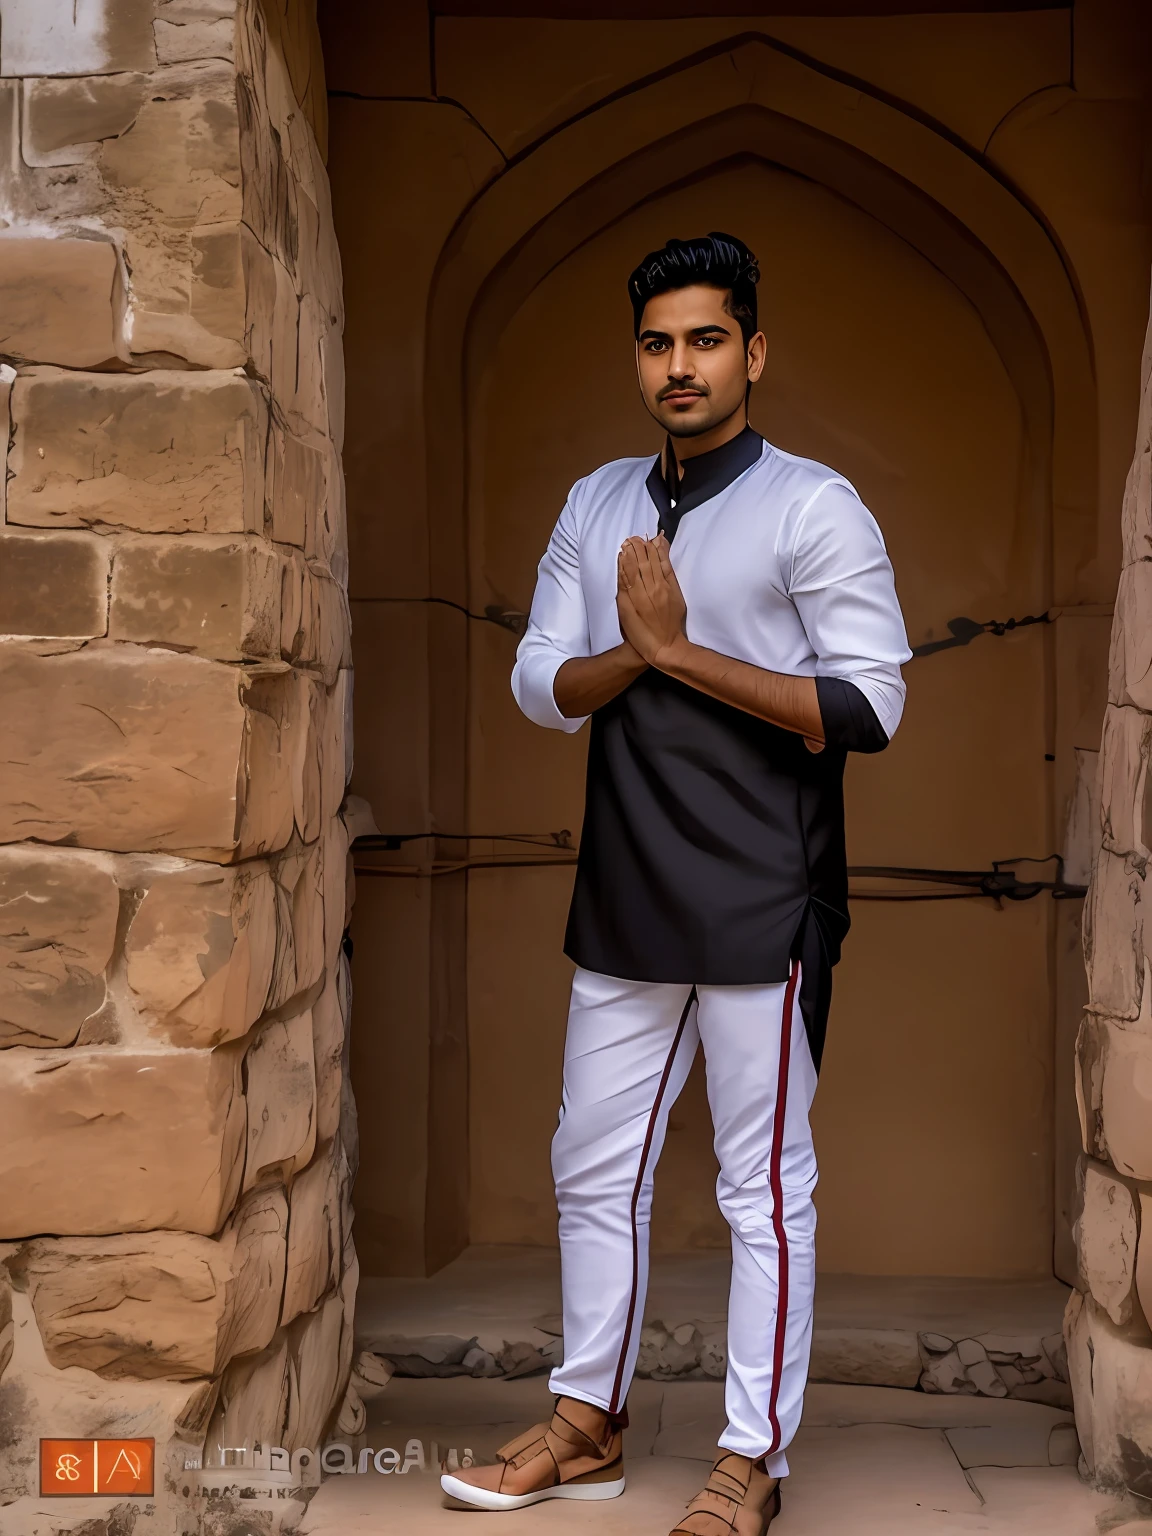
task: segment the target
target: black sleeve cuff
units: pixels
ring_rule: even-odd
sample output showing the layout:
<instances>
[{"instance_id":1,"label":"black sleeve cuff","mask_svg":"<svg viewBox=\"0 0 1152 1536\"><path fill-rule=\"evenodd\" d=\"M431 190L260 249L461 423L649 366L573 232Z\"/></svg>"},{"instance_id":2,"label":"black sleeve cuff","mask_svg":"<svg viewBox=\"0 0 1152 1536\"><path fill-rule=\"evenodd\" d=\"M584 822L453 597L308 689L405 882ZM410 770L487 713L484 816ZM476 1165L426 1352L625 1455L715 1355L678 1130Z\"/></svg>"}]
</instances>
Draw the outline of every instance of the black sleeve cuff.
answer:
<instances>
[{"instance_id":1,"label":"black sleeve cuff","mask_svg":"<svg viewBox=\"0 0 1152 1536\"><path fill-rule=\"evenodd\" d=\"M849 681L828 677L817 677L815 681L826 747L875 754L888 746L888 739L871 705L860 689Z\"/></svg>"}]
</instances>

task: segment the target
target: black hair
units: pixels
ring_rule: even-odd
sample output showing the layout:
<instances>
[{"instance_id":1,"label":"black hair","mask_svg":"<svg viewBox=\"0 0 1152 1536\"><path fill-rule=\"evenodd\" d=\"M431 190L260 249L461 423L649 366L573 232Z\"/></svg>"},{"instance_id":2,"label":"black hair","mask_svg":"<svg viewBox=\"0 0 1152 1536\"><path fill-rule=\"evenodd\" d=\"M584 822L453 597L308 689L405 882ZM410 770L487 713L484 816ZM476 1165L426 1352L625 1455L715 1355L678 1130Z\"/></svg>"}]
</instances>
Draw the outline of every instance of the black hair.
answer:
<instances>
[{"instance_id":1,"label":"black hair","mask_svg":"<svg viewBox=\"0 0 1152 1536\"><path fill-rule=\"evenodd\" d=\"M757 331L757 301L756 288L760 275L757 258L740 239L714 230L709 235L686 240L670 239L663 248L649 253L631 274L628 285L634 318L634 336L639 337L642 313L648 301L655 296L674 289L700 284L728 291L726 309L739 324L745 345Z\"/></svg>"}]
</instances>

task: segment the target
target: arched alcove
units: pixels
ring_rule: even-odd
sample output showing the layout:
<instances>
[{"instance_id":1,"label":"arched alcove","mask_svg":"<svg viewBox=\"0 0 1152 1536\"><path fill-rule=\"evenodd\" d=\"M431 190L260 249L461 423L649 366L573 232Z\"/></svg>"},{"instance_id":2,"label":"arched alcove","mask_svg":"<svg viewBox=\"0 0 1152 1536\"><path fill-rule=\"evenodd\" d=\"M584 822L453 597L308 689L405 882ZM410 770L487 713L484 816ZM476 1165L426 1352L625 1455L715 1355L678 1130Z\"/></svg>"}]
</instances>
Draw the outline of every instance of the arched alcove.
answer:
<instances>
[{"instance_id":1,"label":"arched alcove","mask_svg":"<svg viewBox=\"0 0 1152 1536\"><path fill-rule=\"evenodd\" d=\"M517 605L530 597L535 563L569 483L601 460L659 446L636 396L623 279L631 262L673 231L738 226L762 257L764 317L772 342L766 376L754 394L753 421L778 445L837 465L877 510L890 542L914 639L938 635L955 612L1020 611L1044 592L1047 526L1037 518L1047 467L1014 381L974 307L939 269L886 225L815 181L751 156L727 160L646 199L553 267L504 321L467 383L472 589L496 591ZM946 903L931 905L858 905L838 980L830 1048L818 1106L822 1265L859 1272L1044 1274L1051 1247L1047 909ZM884 758L853 761L848 780L850 855L857 864L982 865L1045 839L1044 705L1048 660L1039 630L1002 645L944 653L913 665L909 711L900 737ZM556 1106L534 1087L556 1079L568 968L559 955L571 871L555 868L474 872L469 889L473 1240L547 1242L554 1224L546 1152ZM512 638L488 627L471 637L469 811L473 827L578 827L584 740L540 731L518 718L506 688ZM658 1190L654 1241L671 1249L727 1241L713 1202L709 1123L699 1076L675 1113ZM1025 1106L1018 1085L1029 1079L1037 1089Z\"/></svg>"},{"instance_id":2,"label":"arched alcove","mask_svg":"<svg viewBox=\"0 0 1152 1536\"><path fill-rule=\"evenodd\" d=\"M913 642L940 635L948 618L976 609L979 618L1040 611L1075 591L1075 575L1095 557L1095 405L1090 350L1067 263L1037 214L976 156L933 123L761 37L743 36L615 93L490 172L480 171L487 151L469 149L478 188L442 244L430 281L420 354L424 400L423 475L407 519L428 545L426 649L404 686L429 678L418 714L428 825L437 832L539 831L577 824L581 747L533 729L515 714L507 689L514 637L455 612L528 603L532 569L569 483L608 456L650 446L636 401L621 440L608 443L587 422L549 423L549 357L529 386L525 433L548 461L531 519L519 527L495 508L523 491L506 462L496 491L486 479L494 450L485 439L495 360L510 337L591 250L633 229L636 248L619 248L615 286L590 284L613 328L616 378L628 379L630 338L621 282L632 260L679 227L699 188L742 174L801 189L891 245L887 264L909 274L901 325L906 341L917 283L934 284L966 326L966 338L921 335L939 387L956 361L984 404L947 401L967 494L934 514L958 541L955 557L923 562L903 585ZM565 870L475 871L417 883L413 919L427 936L390 960L389 996L426 999L428 1064L417 1071L428 1108L424 1195L428 1263L442 1262L469 1231L472 1239L547 1239L547 1132L554 1114L565 970L558 956ZM1016 920L1031 925L1023 948L1009 941L992 967L980 939L947 948L924 907L895 941L878 909L858 909L856 953L917 956L918 974L894 1004L903 1038L896 1055L840 1057L865 1108L876 1075L914 1063L920 1035L940 1029L935 995L957 996L945 966L925 975L926 957L944 953L964 986L973 975L996 975L997 1011L965 1085L975 1104L987 1073L996 1085L983 1115L1029 1122L1016 1150L993 1137L982 1162L925 1099L922 1127L892 1113L883 1093L871 1097L889 1121L888 1157L923 1129L951 1142L960 1177L933 1199L964 1203L977 1231L984 1181L996 1212L975 1244L938 1242L929 1261L914 1236L921 1191L892 1186L893 1225L878 1229L872 1258L847 1239L824 1244L838 1266L1037 1272L1052 1232L1053 914L1039 905L1013 916L972 905L955 921L973 931L987 918L997 945ZM856 862L969 863L1056 847L1056 794L1045 761L1053 743L1060 659L1049 630L925 661L931 727L910 720L891 755L852 772ZM774 397L760 390L754 419L769 437L847 471L873 503L908 571L916 564L889 506L893 491L868 473L853 445L777 423L791 393L782 379ZM834 1023L844 1041L866 1042L865 1015L883 1007L884 975L852 977L851 954L842 973ZM528 1135L507 1134L503 1169L483 1164L483 1124L510 1094ZM675 1177L702 1182L700 1114L668 1149ZM979 529L996 547L989 580L961 580ZM1006 439L992 487L980 483L979 460L998 431ZM903 810L913 781L921 798L936 796L911 837ZM715 1239L716 1229L688 1215L675 1240ZM989 763L1009 759L1005 790L981 767L980 737ZM826 1190L851 1160L848 1145L832 1157ZM854 402L842 398L833 413L851 436ZM512 560L492 559L492 538L517 542ZM928 1073L959 1084L946 1051ZM472 1158L461 1156L469 1101L473 1119ZM840 1208L868 1203L842 1182ZM429 977L409 989L401 973L409 964ZM915 369L905 354L899 367L915 394ZM645 211L667 211L659 228L645 226ZM465 851L449 839L437 845L447 859ZM929 1220L941 1234L949 1218L942 1207ZM741 228L739 209L712 221ZM998 1060L996 1043L1009 1042L1018 1055ZM859 1122L839 1116L842 1141ZM980 432L962 431L986 407ZM857 402L876 392L858 378ZM412 1134L405 1119L387 1141ZM947 1026L963 1035L963 1009ZM823 1102L837 1104L833 1075ZM548 880L549 894L523 895Z\"/></svg>"},{"instance_id":3,"label":"arched alcove","mask_svg":"<svg viewBox=\"0 0 1152 1536\"><path fill-rule=\"evenodd\" d=\"M929 382L906 354L894 370L910 388L901 408L953 371L967 381L947 402L957 466L942 452L940 473L954 478L969 447L967 496L933 507L935 558L914 557L905 530L892 528L891 496L847 443L758 421L770 439L831 462L861 483L905 560L906 606L914 641L937 637L954 613L1040 611L1051 603L1064 567L1076 563L1083 510L1091 506L1094 453L1088 349L1061 256L1031 212L949 139L756 38L712 55L604 104L526 154L472 204L445 245L430 304L428 397L441 429L428 462L434 573L473 607L527 604L533 567L569 482L605 458L654 445L638 407L614 398L609 414L629 423L621 434L548 409L550 382L566 351L599 325L614 332L613 379L627 381L627 313L621 283L630 261L685 222L671 211L718 178L755 174L801 189L891 244L875 271L906 271L902 342L917 333L941 369ZM1052 1221L1050 915L1046 910L930 909L862 907L841 977L836 1020L845 1045L825 1084L825 1264L853 1269L1041 1274L1050 1262ZM899 743L881 765L855 765L849 784L856 862L975 865L1053 842L1054 810L1045 760L1054 687L1052 648L1039 630L1002 648L934 658ZM555 1108L532 1091L555 1078L567 970L558 953L570 871L475 872L468 902L473 1241L547 1241L552 1218L544 1150ZM506 694L511 637L485 626L470 633L468 825L549 829L578 824L582 752L567 739L544 739L517 717ZM698 1095L668 1144L678 1195L663 1232L669 1245L723 1239L709 1211L706 1116ZM616 295L585 279L600 306L571 325L541 297L586 250L626 227L638 230L629 254L620 246ZM518 419L533 421L526 478L507 441L494 453L484 424L512 375L527 380ZM871 1141L893 1165L886 1220L866 1219L876 1170L853 1167L851 1147L872 1114L889 1128ZM968 338L922 332L912 288L932 281L966 319ZM529 526L492 528L499 480L514 501L528 479L540 497ZM531 305L542 340L497 380L501 351ZM526 1106L517 1135L499 1108L502 1083ZM941 1100L925 1097L916 1066L951 1085ZM900 1178L899 1147L918 1145L917 1170ZM1002 1138L985 1133L989 1104L999 1097ZM1080 425L1053 454L1055 418ZM835 408L850 440L854 408L846 397ZM759 391L769 418L789 394ZM884 435L856 415L858 443ZM1025 1111L1013 1085L1024 1076L1034 1085ZM781 275L780 292L795 301L796 272ZM983 978L993 999L982 1013L975 975ZM668 210L663 228L645 222L644 211ZM999 576L970 579L986 556ZM738 210L708 224L741 227ZM967 1010L983 1022L964 1040Z\"/></svg>"}]
</instances>

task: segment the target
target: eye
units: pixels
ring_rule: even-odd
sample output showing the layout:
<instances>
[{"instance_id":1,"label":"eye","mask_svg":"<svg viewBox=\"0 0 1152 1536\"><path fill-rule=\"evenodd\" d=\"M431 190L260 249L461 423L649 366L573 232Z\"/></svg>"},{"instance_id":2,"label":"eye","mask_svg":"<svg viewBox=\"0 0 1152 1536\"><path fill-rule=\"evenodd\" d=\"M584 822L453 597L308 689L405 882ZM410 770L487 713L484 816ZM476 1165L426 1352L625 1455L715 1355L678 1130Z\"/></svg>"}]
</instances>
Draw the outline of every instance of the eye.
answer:
<instances>
[{"instance_id":1,"label":"eye","mask_svg":"<svg viewBox=\"0 0 1152 1536\"><path fill-rule=\"evenodd\" d=\"M664 351L668 347L665 342L655 339L651 339L645 343L645 350L650 353L655 353Z\"/></svg>"},{"instance_id":2,"label":"eye","mask_svg":"<svg viewBox=\"0 0 1152 1536\"><path fill-rule=\"evenodd\" d=\"M712 336L697 337L696 346L706 349L712 349L720 344L720 338Z\"/></svg>"}]
</instances>

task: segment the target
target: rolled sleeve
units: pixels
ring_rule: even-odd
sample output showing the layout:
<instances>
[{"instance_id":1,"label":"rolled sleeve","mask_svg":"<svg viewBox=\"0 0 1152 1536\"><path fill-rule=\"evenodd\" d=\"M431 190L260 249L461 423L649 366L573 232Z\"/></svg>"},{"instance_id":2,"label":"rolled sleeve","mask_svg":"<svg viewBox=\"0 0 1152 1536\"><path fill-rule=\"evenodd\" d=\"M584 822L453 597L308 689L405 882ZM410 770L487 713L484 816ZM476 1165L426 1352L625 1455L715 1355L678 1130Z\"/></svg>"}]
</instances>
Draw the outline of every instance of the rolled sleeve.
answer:
<instances>
[{"instance_id":1,"label":"rolled sleeve","mask_svg":"<svg viewBox=\"0 0 1152 1536\"><path fill-rule=\"evenodd\" d=\"M821 487L801 513L793 541L789 590L817 659L817 691L828 745L866 752L880 751L894 735L902 714L906 694L900 666L911 658L891 566L878 525L849 485L834 480Z\"/></svg>"},{"instance_id":2,"label":"rolled sleeve","mask_svg":"<svg viewBox=\"0 0 1152 1536\"><path fill-rule=\"evenodd\" d=\"M517 657L512 676L512 692L521 711L537 725L572 733L578 731L588 717L566 718L555 705L554 683L557 672L566 660L590 655L587 611L580 579L578 531L571 497L556 526L538 568L538 576L527 629L517 649Z\"/></svg>"}]
</instances>

